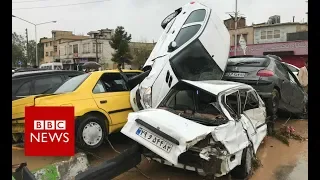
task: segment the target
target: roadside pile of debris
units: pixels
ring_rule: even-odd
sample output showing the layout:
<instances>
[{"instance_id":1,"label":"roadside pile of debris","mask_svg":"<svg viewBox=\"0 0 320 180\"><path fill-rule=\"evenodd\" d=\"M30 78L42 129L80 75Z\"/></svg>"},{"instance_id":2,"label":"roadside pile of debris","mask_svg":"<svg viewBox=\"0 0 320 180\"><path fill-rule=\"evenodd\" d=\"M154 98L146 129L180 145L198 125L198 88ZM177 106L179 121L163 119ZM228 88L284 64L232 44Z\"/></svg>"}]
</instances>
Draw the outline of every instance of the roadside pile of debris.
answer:
<instances>
[{"instance_id":1,"label":"roadside pile of debris","mask_svg":"<svg viewBox=\"0 0 320 180\"><path fill-rule=\"evenodd\" d=\"M276 138L285 144L289 146L290 145L289 140L290 139L298 140L299 141L304 141L308 139L300 135L296 133L295 134L295 129L291 126L289 126L283 125L280 129L275 131L273 135Z\"/></svg>"}]
</instances>

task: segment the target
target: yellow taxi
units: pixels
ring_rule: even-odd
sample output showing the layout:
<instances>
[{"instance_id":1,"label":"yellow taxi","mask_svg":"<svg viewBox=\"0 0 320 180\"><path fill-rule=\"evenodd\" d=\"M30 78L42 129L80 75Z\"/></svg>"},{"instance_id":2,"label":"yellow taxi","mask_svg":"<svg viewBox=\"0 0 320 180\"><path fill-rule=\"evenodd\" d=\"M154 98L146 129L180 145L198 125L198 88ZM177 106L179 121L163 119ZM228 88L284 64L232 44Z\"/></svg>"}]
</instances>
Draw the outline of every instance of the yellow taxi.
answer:
<instances>
[{"instance_id":1,"label":"yellow taxi","mask_svg":"<svg viewBox=\"0 0 320 180\"><path fill-rule=\"evenodd\" d=\"M132 110L129 97L130 95L130 91L121 76L119 70L107 70L103 71L97 71L88 73L71 78L62 85L52 94L40 95L36 95L16 100L12 102L12 125L13 141L23 140L24 126L24 112L25 106L74 106L75 110L76 126L76 139L77 145L83 148L98 148L103 142L105 137L111 133L118 131L123 127L127 120L128 113L133 111ZM139 70L122 70L125 75L130 78L141 73Z\"/></svg>"}]
</instances>

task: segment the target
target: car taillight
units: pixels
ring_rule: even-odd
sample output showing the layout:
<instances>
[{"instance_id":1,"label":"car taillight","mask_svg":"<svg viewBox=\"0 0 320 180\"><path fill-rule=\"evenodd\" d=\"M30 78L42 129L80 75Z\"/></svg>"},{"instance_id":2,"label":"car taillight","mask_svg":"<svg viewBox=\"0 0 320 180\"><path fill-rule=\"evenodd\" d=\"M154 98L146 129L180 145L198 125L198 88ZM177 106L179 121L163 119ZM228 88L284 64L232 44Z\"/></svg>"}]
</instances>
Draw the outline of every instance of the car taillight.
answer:
<instances>
[{"instance_id":1,"label":"car taillight","mask_svg":"<svg viewBox=\"0 0 320 180\"><path fill-rule=\"evenodd\" d=\"M274 72L269 70L259 70L257 74L257 76L264 77L269 77L274 75Z\"/></svg>"},{"instance_id":2,"label":"car taillight","mask_svg":"<svg viewBox=\"0 0 320 180\"><path fill-rule=\"evenodd\" d=\"M194 4L196 2L190 2L190 4Z\"/></svg>"}]
</instances>

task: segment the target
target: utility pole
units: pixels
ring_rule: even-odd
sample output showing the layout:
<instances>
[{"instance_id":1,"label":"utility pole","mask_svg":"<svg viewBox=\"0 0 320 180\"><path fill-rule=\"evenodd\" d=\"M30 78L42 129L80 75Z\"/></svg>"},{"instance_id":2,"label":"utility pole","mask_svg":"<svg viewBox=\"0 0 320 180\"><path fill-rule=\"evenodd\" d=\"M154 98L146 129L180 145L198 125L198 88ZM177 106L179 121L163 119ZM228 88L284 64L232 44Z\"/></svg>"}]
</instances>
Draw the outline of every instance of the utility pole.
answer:
<instances>
[{"instance_id":1,"label":"utility pole","mask_svg":"<svg viewBox=\"0 0 320 180\"><path fill-rule=\"evenodd\" d=\"M26 49L27 61L27 63L29 59L29 55L28 50L29 52L28 46L29 48L28 43L28 32L27 28L25 29L26 33Z\"/></svg>"},{"instance_id":2,"label":"utility pole","mask_svg":"<svg viewBox=\"0 0 320 180\"><path fill-rule=\"evenodd\" d=\"M96 62L99 63L98 60L98 34L95 35L96 47Z\"/></svg>"},{"instance_id":3,"label":"utility pole","mask_svg":"<svg viewBox=\"0 0 320 180\"><path fill-rule=\"evenodd\" d=\"M235 0L235 11L233 12L227 12L227 14L229 14L234 21L235 24L234 25L235 28L234 29L235 32L234 33L235 38L234 39L234 56L238 55L237 54L237 46L238 42L236 41L238 41L237 36L238 34L237 29L238 21L242 18L240 17L239 19L240 14L241 16L243 15L239 13L238 8L238 0ZM232 15L230 14L234 14L234 18Z\"/></svg>"}]
</instances>

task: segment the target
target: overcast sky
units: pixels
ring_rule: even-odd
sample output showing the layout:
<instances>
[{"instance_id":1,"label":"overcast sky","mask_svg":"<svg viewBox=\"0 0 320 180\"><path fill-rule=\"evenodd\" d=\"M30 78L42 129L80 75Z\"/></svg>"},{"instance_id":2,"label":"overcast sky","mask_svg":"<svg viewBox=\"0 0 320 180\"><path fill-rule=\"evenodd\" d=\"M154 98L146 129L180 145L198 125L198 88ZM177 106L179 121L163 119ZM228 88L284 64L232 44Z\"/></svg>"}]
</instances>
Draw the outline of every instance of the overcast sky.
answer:
<instances>
[{"instance_id":1,"label":"overcast sky","mask_svg":"<svg viewBox=\"0 0 320 180\"><path fill-rule=\"evenodd\" d=\"M12 14L19 17L34 23L39 23L51 21L58 21L54 24L45 24L37 27L38 31L37 35L39 40L40 37L51 37L51 30L65 30L72 31L76 34L82 34L86 35L89 31L105 28L115 28L120 25L125 27L126 31L132 34L133 41L138 41L145 40L150 42L157 41L162 31L160 24L165 17L176 9L193 0L110 0L96 3L72 6L48 8L13 10ZM276 15L281 15L281 22L287 22L292 21L292 17L295 16L295 22L307 22L307 4L305 0L238 0L238 9L247 19L247 24L266 22L269 16ZM13 0L13 9L63 5L68 4L82 3L98 1L103 1L101 0ZM208 1L213 5L213 9L222 21L230 17L225 13L235 11L235 0L197 0L200 1ZM35 39L34 26L15 18L12 18L12 32L16 32L24 35L26 27L29 32L29 40Z\"/></svg>"}]
</instances>

